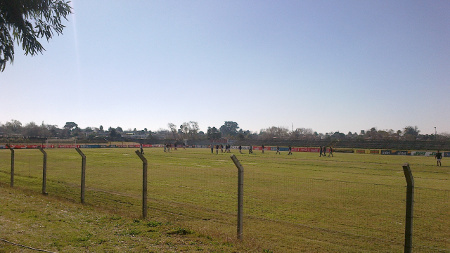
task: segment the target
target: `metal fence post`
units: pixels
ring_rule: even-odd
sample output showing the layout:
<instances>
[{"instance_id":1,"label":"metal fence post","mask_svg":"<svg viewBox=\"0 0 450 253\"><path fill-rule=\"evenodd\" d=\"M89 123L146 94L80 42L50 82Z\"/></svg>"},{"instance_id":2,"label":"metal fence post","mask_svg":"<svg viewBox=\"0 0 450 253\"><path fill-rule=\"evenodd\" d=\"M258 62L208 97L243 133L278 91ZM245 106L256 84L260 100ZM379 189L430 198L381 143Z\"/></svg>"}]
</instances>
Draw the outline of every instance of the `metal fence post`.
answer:
<instances>
[{"instance_id":1,"label":"metal fence post","mask_svg":"<svg viewBox=\"0 0 450 253\"><path fill-rule=\"evenodd\" d=\"M244 169L234 154L230 156L238 170L238 205L237 226L237 237L240 241L241 240L243 236L243 183Z\"/></svg>"},{"instance_id":2,"label":"metal fence post","mask_svg":"<svg viewBox=\"0 0 450 253\"><path fill-rule=\"evenodd\" d=\"M85 204L85 185L86 167L86 157L82 151L78 148L76 148L76 150L80 155L82 158L82 165L81 182L81 203Z\"/></svg>"},{"instance_id":3,"label":"metal fence post","mask_svg":"<svg viewBox=\"0 0 450 253\"><path fill-rule=\"evenodd\" d=\"M14 149L12 148L8 145L9 150L10 148L11 154L11 166L10 183L10 187L14 187L14 162L15 158Z\"/></svg>"},{"instance_id":4,"label":"metal fence post","mask_svg":"<svg viewBox=\"0 0 450 253\"><path fill-rule=\"evenodd\" d=\"M47 170L47 154L42 147L38 147L38 148L43 154L43 175L42 190L42 194L47 195L49 194L46 191Z\"/></svg>"},{"instance_id":5,"label":"metal fence post","mask_svg":"<svg viewBox=\"0 0 450 253\"><path fill-rule=\"evenodd\" d=\"M136 153L142 161L143 163L143 179L142 198L142 213L143 219L146 219L147 215L147 160L139 150L136 150Z\"/></svg>"},{"instance_id":6,"label":"metal fence post","mask_svg":"<svg viewBox=\"0 0 450 253\"><path fill-rule=\"evenodd\" d=\"M403 169L407 184L406 206L406 210L405 233L405 238L404 253L408 253L412 252L412 247L413 225L413 213L414 191L414 179L408 163L403 164Z\"/></svg>"}]
</instances>

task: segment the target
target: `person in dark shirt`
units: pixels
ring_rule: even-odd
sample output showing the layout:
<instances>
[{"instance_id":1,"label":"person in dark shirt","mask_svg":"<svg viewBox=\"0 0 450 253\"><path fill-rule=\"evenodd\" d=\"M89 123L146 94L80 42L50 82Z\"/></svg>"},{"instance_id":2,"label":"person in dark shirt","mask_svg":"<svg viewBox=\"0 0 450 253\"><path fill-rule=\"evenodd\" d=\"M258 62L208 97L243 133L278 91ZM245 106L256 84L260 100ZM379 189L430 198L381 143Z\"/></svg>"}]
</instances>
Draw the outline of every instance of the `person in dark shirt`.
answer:
<instances>
[{"instance_id":1,"label":"person in dark shirt","mask_svg":"<svg viewBox=\"0 0 450 253\"><path fill-rule=\"evenodd\" d=\"M264 155L264 148L265 148L263 144L262 146L262 152Z\"/></svg>"},{"instance_id":2,"label":"person in dark shirt","mask_svg":"<svg viewBox=\"0 0 450 253\"><path fill-rule=\"evenodd\" d=\"M292 148L289 144L289 151L288 155L292 155Z\"/></svg>"},{"instance_id":3,"label":"person in dark shirt","mask_svg":"<svg viewBox=\"0 0 450 253\"><path fill-rule=\"evenodd\" d=\"M439 149L435 155L435 157L437 162L437 166L442 166L441 161L442 157L442 153L440 153Z\"/></svg>"}]
</instances>

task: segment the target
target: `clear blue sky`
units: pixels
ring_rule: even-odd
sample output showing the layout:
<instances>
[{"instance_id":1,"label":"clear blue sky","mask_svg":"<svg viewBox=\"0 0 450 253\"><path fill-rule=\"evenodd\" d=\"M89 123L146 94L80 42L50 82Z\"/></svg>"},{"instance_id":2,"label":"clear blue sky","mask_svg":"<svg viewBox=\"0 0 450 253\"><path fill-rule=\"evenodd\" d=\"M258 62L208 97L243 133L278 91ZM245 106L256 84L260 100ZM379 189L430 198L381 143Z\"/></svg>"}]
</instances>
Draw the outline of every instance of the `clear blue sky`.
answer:
<instances>
[{"instance_id":1,"label":"clear blue sky","mask_svg":"<svg viewBox=\"0 0 450 253\"><path fill-rule=\"evenodd\" d=\"M437 126L437 131L450 133L450 118L447 112L450 106L450 0L418 1L412 0L386 1L263 1L148 1L98 0L88 1L72 0L74 14L69 17L64 34L43 42L46 52L35 57L27 56L17 47L13 66L8 64L4 72L0 73L0 123L15 119L25 124L30 122L52 124L63 127L66 121L74 121L81 127L117 127L155 130L166 129L169 122L178 125L188 121L197 121L204 132L209 125L219 127L226 121L236 121L243 130L257 131L273 126L309 128L321 133L339 131L345 133L375 128L400 130L407 126L417 126L423 134L432 134Z\"/></svg>"}]
</instances>

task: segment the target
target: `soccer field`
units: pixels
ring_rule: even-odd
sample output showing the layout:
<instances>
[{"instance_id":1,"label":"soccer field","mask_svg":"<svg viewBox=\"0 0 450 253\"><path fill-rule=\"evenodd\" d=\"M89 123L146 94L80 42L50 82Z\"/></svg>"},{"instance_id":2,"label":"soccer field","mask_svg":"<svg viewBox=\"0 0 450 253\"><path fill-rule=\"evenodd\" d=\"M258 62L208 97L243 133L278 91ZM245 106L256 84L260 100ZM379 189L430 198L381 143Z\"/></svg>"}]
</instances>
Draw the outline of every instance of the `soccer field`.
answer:
<instances>
[{"instance_id":1,"label":"soccer field","mask_svg":"<svg viewBox=\"0 0 450 253\"><path fill-rule=\"evenodd\" d=\"M237 150L232 150L244 167L244 217L243 242L248 248L268 252L358 252L365 251L398 252L403 251L405 219L406 182L402 167L405 162L409 162L415 181L415 191L413 241L413 249L420 252L450 251L450 183L450 167L444 158L442 167L437 167L433 157L397 156L335 153L334 157L319 157L317 153L294 153L291 157L285 152L279 155L272 151L239 154ZM148 161L148 219L168 220L215 238L233 241L236 237L237 191L237 170L227 153L211 154L210 149L181 149L167 153L161 148L148 148L144 154ZM142 162L135 153L135 149L82 149L87 159L85 200L87 204L114 211L124 215L139 218L141 214ZM80 201L81 156L73 149L47 149L47 191L50 198L54 197ZM42 175L42 153L38 150L15 150L15 186L40 192ZM0 150L0 183L9 184L10 174L10 150Z\"/></svg>"}]
</instances>

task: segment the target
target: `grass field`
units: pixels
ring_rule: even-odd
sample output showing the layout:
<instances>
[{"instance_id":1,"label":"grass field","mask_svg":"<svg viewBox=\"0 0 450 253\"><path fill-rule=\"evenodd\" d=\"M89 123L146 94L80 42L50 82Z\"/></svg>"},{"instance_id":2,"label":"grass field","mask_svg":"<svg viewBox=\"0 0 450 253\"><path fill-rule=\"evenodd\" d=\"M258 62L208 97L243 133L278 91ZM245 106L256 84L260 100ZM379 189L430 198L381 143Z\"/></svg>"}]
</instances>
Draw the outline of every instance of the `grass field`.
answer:
<instances>
[{"instance_id":1,"label":"grass field","mask_svg":"<svg viewBox=\"0 0 450 253\"><path fill-rule=\"evenodd\" d=\"M442 167L435 166L434 158L426 157L366 155L336 153L334 157L320 157L315 153L300 153L276 155L274 151L262 154L258 151L251 155L234 152L244 168L244 234L242 242L236 239L237 185L237 170L230 158L230 154L211 154L209 149L182 149L168 153L158 148L144 150L148 163L148 219L141 220L142 163L135 153L135 149L83 149L87 159L86 189L85 205L80 204L81 157L74 149L48 149L47 197L40 194L42 183L42 153L38 150L15 150L15 188L9 189L10 150L0 150L0 182L2 197L0 211L0 238L11 241L52 251L129 251L182 252L198 251L211 252L403 252L406 185L402 167L406 161L410 164L415 181L414 229L413 246L416 252L450 252L450 167L444 158ZM0 247L8 247L5 253L17 247L0 241Z\"/></svg>"}]
</instances>

